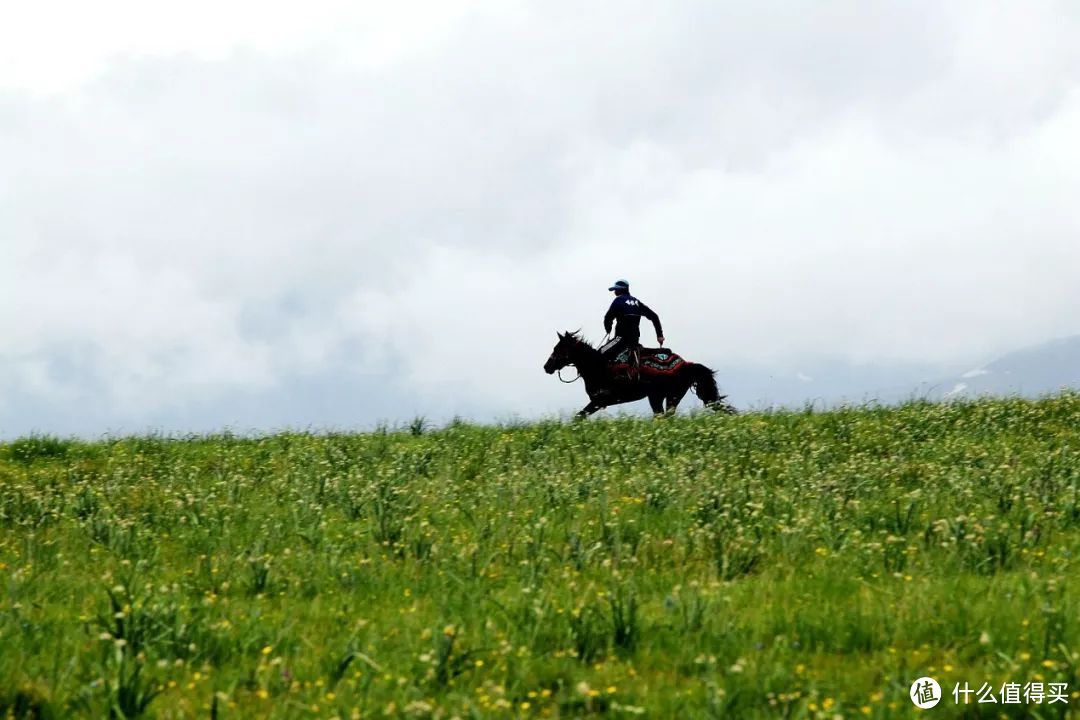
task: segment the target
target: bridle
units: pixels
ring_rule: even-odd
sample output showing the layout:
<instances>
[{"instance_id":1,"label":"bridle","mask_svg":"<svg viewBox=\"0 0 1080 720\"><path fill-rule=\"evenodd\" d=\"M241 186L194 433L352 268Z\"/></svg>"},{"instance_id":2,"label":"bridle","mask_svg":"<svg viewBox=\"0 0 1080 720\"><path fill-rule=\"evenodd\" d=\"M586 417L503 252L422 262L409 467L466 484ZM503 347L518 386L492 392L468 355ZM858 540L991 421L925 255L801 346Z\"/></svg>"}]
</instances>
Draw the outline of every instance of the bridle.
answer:
<instances>
[{"instance_id":1,"label":"bridle","mask_svg":"<svg viewBox=\"0 0 1080 720\"><path fill-rule=\"evenodd\" d=\"M560 381L566 384L570 384L575 382L581 378L580 370L575 366L576 375L573 379L567 380L562 377L561 370L573 363L568 362L561 367L557 369L556 374ZM566 355L560 354L559 360L562 361ZM553 360L554 358L554 352L553 354Z\"/></svg>"}]
</instances>

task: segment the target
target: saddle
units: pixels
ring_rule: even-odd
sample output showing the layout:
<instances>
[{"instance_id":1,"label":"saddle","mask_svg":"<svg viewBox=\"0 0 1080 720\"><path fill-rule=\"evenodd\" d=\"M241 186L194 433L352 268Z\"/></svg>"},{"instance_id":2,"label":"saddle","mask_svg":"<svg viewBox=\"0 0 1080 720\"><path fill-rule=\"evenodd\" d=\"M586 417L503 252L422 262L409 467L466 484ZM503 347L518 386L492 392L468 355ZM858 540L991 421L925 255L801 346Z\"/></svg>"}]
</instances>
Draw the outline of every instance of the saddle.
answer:
<instances>
[{"instance_id":1,"label":"saddle","mask_svg":"<svg viewBox=\"0 0 1080 720\"><path fill-rule=\"evenodd\" d=\"M609 364L616 379L622 379L635 380L674 375L685 362L679 355L675 354L668 348L645 348L638 345L624 350Z\"/></svg>"}]
</instances>

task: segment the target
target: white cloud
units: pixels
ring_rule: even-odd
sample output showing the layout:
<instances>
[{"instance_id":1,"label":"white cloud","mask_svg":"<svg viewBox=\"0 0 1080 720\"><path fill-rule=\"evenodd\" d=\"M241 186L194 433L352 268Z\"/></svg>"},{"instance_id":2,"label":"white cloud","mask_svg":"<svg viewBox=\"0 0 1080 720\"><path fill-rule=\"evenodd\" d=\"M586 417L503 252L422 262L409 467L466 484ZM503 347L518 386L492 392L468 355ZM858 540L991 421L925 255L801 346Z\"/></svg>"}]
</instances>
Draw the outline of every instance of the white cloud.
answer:
<instances>
[{"instance_id":1,"label":"white cloud","mask_svg":"<svg viewBox=\"0 0 1080 720\"><path fill-rule=\"evenodd\" d=\"M392 3L342 0L314 0L301 7L284 0L187 0L183 3L135 0L100 0L91 4L69 0L40 0L6 7L0 32L0 85L42 93L56 93L91 78L111 66L135 59L183 54L198 60L221 61L240 51L287 57L318 52L360 68L377 69L411 57L428 53L482 3L472 1L436 2L429 0L398 0Z\"/></svg>"},{"instance_id":2,"label":"white cloud","mask_svg":"<svg viewBox=\"0 0 1080 720\"><path fill-rule=\"evenodd\" d=\"M691 359L757 364L827 354L858 360L965 361L1031 341L1075 332L1080 132L1080 16L1067 3L690 3L664 6L642 3L312 4L298 14L292 5L190 3L157 13L144 4L28 5L0 29L2 54L0 109L0 332L8 341L0 353L6 381L37 398L90 393L119 417L136 418L238 390L285 398L291 378L344 372L377 373L382 389L418 389L438 408L530 413L578 405L580 389L560 386L539 371L558 330L581 326L597 340L611 278L625 275L662 315L670 344Z\"/></svg>"}]
</instances>

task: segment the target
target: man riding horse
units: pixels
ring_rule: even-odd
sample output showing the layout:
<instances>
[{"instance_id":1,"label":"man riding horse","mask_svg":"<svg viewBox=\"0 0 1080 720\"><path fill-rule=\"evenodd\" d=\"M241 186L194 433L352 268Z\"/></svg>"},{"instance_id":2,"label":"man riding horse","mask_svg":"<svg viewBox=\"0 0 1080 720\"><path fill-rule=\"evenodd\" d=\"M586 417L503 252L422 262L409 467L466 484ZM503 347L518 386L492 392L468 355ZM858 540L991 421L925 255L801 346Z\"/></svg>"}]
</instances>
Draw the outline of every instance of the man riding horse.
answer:
<instances>
[{"instance_id":1,"label":"man riding horse","mask_svg":"<svg viewBox=\"0 0 1080 720\"><path fill-rule=\"evenodd\" d=\"M593 347L576 332L559 333L557 343L543 367L546 373L553 374L568 366L575 367L589 397L589 402L578 414L581 418L609 406L647 398L654 413L674 412L683 397L692 388L706 407L725 414L736 412L720 393L711 369L699 363L687 361L663 347L642 354L639 367L631 367L629 374L621 371L629 365L638 365L632 360L625 364L618 358L624 350L638 351L640 318L644 316L652 322L660 345L665 342L659 316L629 293L629 282L619 279L609 288L616 295L604 318L605 328L610 335L614 323L614 337L600 348Z\"/></svg>"},{"instance_id":2,"label":"man riding horse","mask_svg":"<svg viewBox=\"0 0 1080 720\"><path fill-rule=\"evenodd\" d=\"M604 317L604 325L606 333L611 334L614 321L614 336L599 349L603 357L609 361L614 361L622 351L628 348L633 351L639 345L640 333L639 325L642 315L654 324L658 343L662 346L665 342L659 316L642 302L630 294L628 281L619 278L608 290L614 292L615 297Z\"/></svg>"}]
</instances>

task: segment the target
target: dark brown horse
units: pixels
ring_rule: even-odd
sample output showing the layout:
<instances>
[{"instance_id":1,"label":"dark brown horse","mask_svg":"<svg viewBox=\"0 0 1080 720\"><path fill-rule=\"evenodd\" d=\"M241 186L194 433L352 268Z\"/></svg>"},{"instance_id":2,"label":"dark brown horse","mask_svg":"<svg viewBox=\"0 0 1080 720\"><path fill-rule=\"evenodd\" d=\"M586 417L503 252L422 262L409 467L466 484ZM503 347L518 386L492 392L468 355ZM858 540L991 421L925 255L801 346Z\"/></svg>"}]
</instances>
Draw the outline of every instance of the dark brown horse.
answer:
<instances>
[{"instance_id":1,"label":"dark brown horse","mask_svg":"<svg viewBox=\"0 0 1080 720\"><path fill-rule=\"evenodd\" d=\"M583 380L590 402L578 413L578 417L585 417L605 407L647 398L654 414L673 413L691 386L705 406L718 412L733 414L736 410L725 401L726 396L720 395L712 370L701 364L684 361L671 372L652 375L640 371L635 378L619 376L598 350L587 342L576 332L558 333L558 341L544 366L545 373L551 374L568 366L574 366Z\"/></svg>"}]
</instances>

